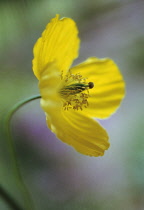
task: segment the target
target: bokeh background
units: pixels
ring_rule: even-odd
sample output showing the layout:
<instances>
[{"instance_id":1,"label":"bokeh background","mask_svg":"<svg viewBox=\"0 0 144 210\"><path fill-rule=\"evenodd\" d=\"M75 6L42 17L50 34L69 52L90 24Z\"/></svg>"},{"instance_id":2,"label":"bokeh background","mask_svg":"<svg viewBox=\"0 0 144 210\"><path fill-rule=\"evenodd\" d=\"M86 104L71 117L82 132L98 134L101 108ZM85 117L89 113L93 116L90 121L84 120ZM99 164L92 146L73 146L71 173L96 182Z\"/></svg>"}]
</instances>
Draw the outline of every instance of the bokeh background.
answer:
<instances>
[{"instance_id":1,"label":"bokeh background","mask_svg":"<svg viewBox=\"0 0 144 210\"><path fill-rule=\"evenodd\" d=\"M21 172L31 194L37 210L71 210L75 209L82 210L144 210L144 110L143 112L144 103L144 0L80 0L40 0L42 1L34 0L0 0L0 115L1 131L4 117L8 110L16 103L28 97L39 93L38 86L38 82L32 71L31 62L33 57L32 52L33 46L48 22L52 18L57 14L73 18L78 25L81 42L80 56L75 62L75 64L81 62L90 56L105 57L111 57L118 65L124 77L126 84L126 96L121 106L115 114L110 118L99 122L105 127L109 134L110 138L111 146L104 156L96 158L84 156L78 153L72 148L63 143L56 138L46 126L44 114L39 105L39 100L30 103L26 105L17 112L13 118L12 123L13 135L17 153L17 157ZM15 179L9 166L10 160L9 152L5 137L0 132L0 184L9 192L21 203L22 199L20 195L20 190L16 184ZM9 210L7 205L0 197L0 210Z\"/></svg>"}]
</instances>

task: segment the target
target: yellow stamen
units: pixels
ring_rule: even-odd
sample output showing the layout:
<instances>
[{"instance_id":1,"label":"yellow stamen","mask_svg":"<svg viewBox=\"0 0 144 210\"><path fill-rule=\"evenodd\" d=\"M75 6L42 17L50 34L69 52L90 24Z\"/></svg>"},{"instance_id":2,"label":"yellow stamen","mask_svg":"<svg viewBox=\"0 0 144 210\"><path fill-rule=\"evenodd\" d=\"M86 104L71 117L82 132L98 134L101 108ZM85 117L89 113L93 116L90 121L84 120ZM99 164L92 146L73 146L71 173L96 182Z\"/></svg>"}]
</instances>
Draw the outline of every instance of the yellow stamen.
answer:
<instances>
[{"instance_id":1,"label":"yellow stamen","mask_svg":"<svg viewBox=\"0 0 144 210\"><path fill-rule=\"evenodd\" d=\"M74 75L73 73L72 75L70 71L69 72L63 79L63 75L61 75L61 79L63 80L64 84L62 88L61 88L59 92L63 100L63 106L64 110L68 110L72 108L72 109L77 110L83 110L83 108L87 108L88 106L88 100L87 100L89 96L89 92L88 90L93 88L94 87L94 83L92 82L86 83L86 79L81 76L83 75L78 74ZM85 91L87 92L84 92Z\"/></svg>"}]
</instances>

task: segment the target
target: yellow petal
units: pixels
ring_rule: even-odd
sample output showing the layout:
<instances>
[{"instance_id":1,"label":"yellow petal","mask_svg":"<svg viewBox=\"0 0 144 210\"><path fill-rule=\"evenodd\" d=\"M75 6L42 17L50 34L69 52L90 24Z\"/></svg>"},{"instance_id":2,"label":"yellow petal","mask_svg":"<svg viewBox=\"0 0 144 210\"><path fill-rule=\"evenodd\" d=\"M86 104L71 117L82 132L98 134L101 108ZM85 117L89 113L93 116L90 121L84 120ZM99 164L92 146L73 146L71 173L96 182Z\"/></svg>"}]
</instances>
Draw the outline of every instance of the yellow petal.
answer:
<instances>
[{"instance_id":1,"label":"yellow petal","mask_svg":"<svg viewBox=\"0 0 144 210\"><path fill-rule=\"evenodd\" d=\"M48 126L56 135L59 139L75 148L77 151L85 155L94 156L102 156L104 155L104 151L108 149L109 147L108 136L105 130L100 125L100 124L92 119L85 116L81 113L76 111L70 110L72 111L63 111L56 109L58 110L50 110L51 112L48 111L46 114L46 118Z\"/></svg>"},{"instance_id":2,"label":"yellow petal","mask_svg":"<svg viewBox=\"0 0 144 210\"><path fill-rule=\"evenodd\" d=\"M81 111L67 110L64 111L62 107L62 99L58 93L59 87L61 84L61 80L59 75L59 71L55 63L49 63L42 72L39 83L39 86L42 98L41 103L42 108L46 114L47 123L49 128L56 134L56 136L64 142L71 145L78 151L83 154L93 156L103 156L104 152L109 146L108 140L108 136L105 130L94 120L87 117L83 116Z\"/></svg>"},{"instance_id":3,"label":"yellow petal","mask_svg":"<svg viewBox=\"0 0 144 210\"><path fill-rule=\"evenodd\" d=\"M52 111L58 107L61 107L62 105L61 98L60 98L58 93L60 82L61 82L59 70L56 65L55 62L51 62L53 63L48 63L41 74L41 76L39 82L39 86L40 92L42 99L43 107L44 111L46 111L52 109Z\"/></svg>"},{"instance_id":4,"label":"yellow petal","mask_svg":"<svg viewBox=\"0 0 144 210\"><path fill-rule=\"evenodd\" d=\"M94 88L89 90L90 96L88 99L89 105L87 109L83 110L84 112L90 116L100 118L105 118L109 116L116 111L116 110L119 106L121 101L123 98L125 94L125 85L121 74L116 64L111 60L107 58L105 59L101 59L95 58L94 57L88 59L84 62L72 68L71 70L74 74L79 72L83 77L88 78L87 81L89 82L93 82L94 84Z\"/></svg>"},{"instance_id":5,"label":"yellow petal","mask_svg":"<svg viewBox=\"0 0 144 210\"><path fill-rule=\"evenodd\" d=\"M55 15L57 16L51 20L42 34L42 37L39 38L36 43L33 50L34 55L33 64L33 69L34 73L38 79L40 79L40 75L43 70L48 63L51 62L55 61L57 62L57 66L60 71L67 71L71 65L73 61L78 55L79 44L78 31L75 23L72 19L68 18L64 18L59 20L59 15Z\"/></svg>"}]
</instances>

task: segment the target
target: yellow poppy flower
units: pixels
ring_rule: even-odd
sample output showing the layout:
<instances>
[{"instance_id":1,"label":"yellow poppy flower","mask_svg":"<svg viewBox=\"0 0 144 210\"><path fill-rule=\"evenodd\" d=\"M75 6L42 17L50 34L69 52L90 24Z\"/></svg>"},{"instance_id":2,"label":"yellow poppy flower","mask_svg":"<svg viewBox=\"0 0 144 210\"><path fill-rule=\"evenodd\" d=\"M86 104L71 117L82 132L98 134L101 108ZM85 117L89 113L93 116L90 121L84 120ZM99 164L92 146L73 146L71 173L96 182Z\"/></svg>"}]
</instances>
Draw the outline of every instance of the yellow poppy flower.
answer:
<instances>
[{"instance_id":1,"label":"yellow poppy flower","mask_svg":"<svg viewBox=\"0 0 144 210\"><path fill-rule=\"evenodd\" d=\"M73 61L78 55L79 45L80 41L78 37L78 30L76 24L72 19L68 18L59 19L59 15L55 16L46 27L42 35L37 41L34 47L33 72L38 79L41 96L41 106L46 115L46 121L48 126L55 135L64 142L74 147L80 153L91 156L102 156L105 150L109 149L108 135L105 129L97 122L92 117L103 118L109 117L119 106L121 101L124 96L124 81L116 64L112 60L107 58L103 59L99 59L94 57L89 58L82 63L74 67L70 68Z\"/></svg>"}]
</instances>

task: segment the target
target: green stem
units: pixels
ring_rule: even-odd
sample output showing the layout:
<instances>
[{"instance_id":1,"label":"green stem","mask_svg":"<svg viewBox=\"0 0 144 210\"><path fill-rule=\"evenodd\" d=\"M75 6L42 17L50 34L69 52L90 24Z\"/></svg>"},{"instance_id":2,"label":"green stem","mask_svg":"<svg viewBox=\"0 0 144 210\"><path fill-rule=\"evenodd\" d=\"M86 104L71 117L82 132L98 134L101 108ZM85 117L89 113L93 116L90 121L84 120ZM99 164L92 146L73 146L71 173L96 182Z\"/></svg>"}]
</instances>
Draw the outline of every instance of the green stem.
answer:
<instances>
[{"instance_id":1,"label":"green stem","mask_svg":"<svg viewBox=\"0 0 144 210\"><path fill-rule=\"evenodd\" d=\"M1 186L0 187L0 196L4 199L11 209L16 210L23 210L23 208L21 208L18 204L11 196L11 195L7 193L5 189Z\"/></svg>"},{"instance_id":2,"label":"green stem","mask_svg":"<svg viewBox=\"0 0 144 210\"><path fill-rule=\"evenodd\" d=\"M21 107L29 102L34 100L36 99L40 99L41 97L40 95L36 95L22 101L21 101L12 108L8 113L5 120L5 127L4 129L6 137L11 159L14 176L15 176L17 181L18 187L19 187L21 192L24 199L25 209L28 210L33 210L34 208L34 206L30 195L26 185L23 180L18 164L16 152L14 142L12 138L10 126L10 124L12 117L17 110Z\"/></svg>"}]
</instances>

